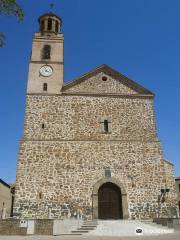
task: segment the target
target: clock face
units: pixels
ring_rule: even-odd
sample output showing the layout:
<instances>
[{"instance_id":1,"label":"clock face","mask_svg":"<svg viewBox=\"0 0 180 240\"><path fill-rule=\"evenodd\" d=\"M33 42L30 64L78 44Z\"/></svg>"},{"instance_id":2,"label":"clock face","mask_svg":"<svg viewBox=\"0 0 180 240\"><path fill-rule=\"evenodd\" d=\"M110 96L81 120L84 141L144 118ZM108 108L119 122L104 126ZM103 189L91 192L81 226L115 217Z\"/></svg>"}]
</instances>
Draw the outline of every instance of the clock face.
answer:
<instances>
[{"instance_id":1,"label":"clock face","mask_svg":"<svg viewBox=\"0 0 180 240\"><path fill-rule=\"evenodd\" d=\"M41 67L39 71L42 76L48 77L52 75L53 71L52 67L47 65L45 65Z\"/></svg>"}]
</instances>

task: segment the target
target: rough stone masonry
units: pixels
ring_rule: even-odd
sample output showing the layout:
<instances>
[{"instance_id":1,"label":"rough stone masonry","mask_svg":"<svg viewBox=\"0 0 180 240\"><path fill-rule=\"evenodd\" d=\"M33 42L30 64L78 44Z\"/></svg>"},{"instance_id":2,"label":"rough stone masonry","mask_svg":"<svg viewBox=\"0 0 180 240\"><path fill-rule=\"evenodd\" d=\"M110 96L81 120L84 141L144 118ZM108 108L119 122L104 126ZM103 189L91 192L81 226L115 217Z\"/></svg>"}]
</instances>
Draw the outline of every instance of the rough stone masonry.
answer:
<instances>
[{"instance_id":1,"label":"rough stone masonry","mask_svg":"<svg viewBox=\"0 0 180 240\"><path fill-rule=\"evenodd\" d=\"M51 13L40 16L40 32L35 34L33 41L33 51L30 66L26 104L24 130L23 138L20 143L15 195L14 214L15 218L35 218L40 219L53 218L57 219L70 218L79 218L89 219L98 217L100 207L98 197L100 187L109 182L117 186L121 190L122 218L137 219L146 219L159 216L172 217L177 215L177 201L173 171L173 165L168 161L164 161L162 148L157 135L155 116L153 106L154 94L106 65L100 67L67 84L63 84L63 79L57 79L63 76L62 67L53 67L57 64L64 66L62 61L53 60L54 55L63 55L63 47L59 47L63 42L62 34L53 30L48 30L47 27L51 18L61 24L60 18ZM52 76L46 77L39 74L39 68L46 65L55 69ZM51 48L51 58L42 58L43 47L48 44ZM161 189L170 189L163 197ZM44 82L48 87L44 90ZM39 84L33 85L36 80Z\"/></svg>"}]
</instances>

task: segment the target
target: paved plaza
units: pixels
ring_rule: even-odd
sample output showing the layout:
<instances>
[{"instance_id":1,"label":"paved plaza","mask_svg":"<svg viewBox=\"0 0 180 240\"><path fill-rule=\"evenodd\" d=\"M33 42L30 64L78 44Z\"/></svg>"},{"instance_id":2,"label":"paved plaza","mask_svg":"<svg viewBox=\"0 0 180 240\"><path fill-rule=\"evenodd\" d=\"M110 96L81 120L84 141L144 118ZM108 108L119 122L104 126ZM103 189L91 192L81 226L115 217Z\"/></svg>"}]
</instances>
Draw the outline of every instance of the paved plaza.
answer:
<instances>
[{"instance_id":1,"label":"paved plaza","mask_svg":"<svg viewBox=\"0 0 180 240\"><path fill-rule=\"evenodd\" d=\"M144 240L180 240L180 231L171 234L167 234L155 236L145 236L127 237L114 237L96 236L79 236L0 236L0 240L135 240L139 239Z\"/></svg>"}]
</instances>

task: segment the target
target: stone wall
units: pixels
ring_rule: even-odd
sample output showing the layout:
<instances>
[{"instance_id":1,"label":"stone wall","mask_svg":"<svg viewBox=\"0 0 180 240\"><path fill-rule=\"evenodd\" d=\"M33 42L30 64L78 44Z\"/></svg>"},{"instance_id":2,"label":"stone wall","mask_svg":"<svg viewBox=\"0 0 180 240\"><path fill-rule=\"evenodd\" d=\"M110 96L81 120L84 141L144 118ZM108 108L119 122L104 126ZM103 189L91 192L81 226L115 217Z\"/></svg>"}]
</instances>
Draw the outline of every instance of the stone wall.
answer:
<instances>
[{"instance_id":1,"label":"stone wall","mask_svg":"<svg viewBox=\"0 0 180 240\"><path fill-rule=\"evenodd\" d=\"M53 235L53 227L54 221L51 219L41 219L29 220L25 221L24 227L23 225L22 227L19 219L14 219L10 218L12 219L0 220L0 235L29 235L27 234L34 235L32 234L39 235ZM33 226L33 227L30 232L28 231L30 226L29 227L30 221ZM58 231L62 231L64 229L62 229Z\"/></svg>"},{"instance_id":2,"label":"stone wall","mask_svg":"<svg viewBox=\"0 0 180 240\"><path fill-rule=\"evenodd\" d=\"M176 188L177 195L178 201L179 215L180 217L180 178L178 177L179 178L175 178Z\"/></svg>"},{"instance_id":3,"label":"stone wall","mask_svg":"<svg viewBox=\"0 0 180 240\"><path fill-rule=\"evenodd\" d=\"M172 214L172 209L176 210L176 198L174 194L174 180L172 174L172 166L166 171L160 144L157 139L155 121L153 107L153 102L151 98L142 98L104 97L98 96L94 97L82 96L49 96L27 95L24 137L20 146L19 158L17 172L16 193L14 211L15 217L50 218L68 218L80 216L84 218L91 218L92 214L92 196L93 188L97 181L105 177L105 169L109 168L113 178L121 182L127 194L129 218L151 218L156 216L158 211L164 216L168 214ZM165 186L171 189L167 196L168 200L159 208L158 201L158 197L162 190ZM109 119L111 132L104 134L102 126L102 119Z\"/></svg>"},{"instance_id":4,"label":"stone wall","mask_svg":"<svg viewBox=\"0 0 180 240\"><path fill-rule=\"evenodd\" d=\"M174 167L172 163L166 160L164 160L164 173L165 177L164 188L166 188L170 190L171 194L175 200L176 204L176 208L171 207L171 208L166 209L165 207L164 211L165 210L164 216L168 216L177 217L178 212L179 214L178 203L178 199L176 189L176 187L174 175ZM170 205L171 199L169 196L169 194L168 192L165 196L165 204L167 204L169 202ZM164 204L163 202L162 206Z\"/></svg>"},{"instance_id":5,"label":"stone wall","mask_svg":"<svg viewBox=\"0 0 180 240\"><path fill-rule=\"evenodd\" d=\"M169 228L174 228L175 231L180 231L180 218L158 218L156 219L155 219L152 221L157 223L158 224L162 224L160 225L167 226Z\"/></svg>"},{"instance_id":6,"label":"stone wall","mask_svg":"<svg viewBox=\"0 0 180 240\"><path fill-rule=\"evenodd\" d=\"M20 220L16 219L8 219L4 220L0 220L0 235L26 235L27 231L27 228L25 227L20 227Z\"/></svg>"},{"instance_id":7,"label":"stone wall","mask_svg":"<svg viewBox=\"0 0 180 240\"><path fill-rule=\"evenodd\" d=\"M7 184L6 184L2 181L0 181L0 219L2 219L10 217L11 213L12 202L12 198L11 187Z\"/></svg>"},{"instance_id":8,"label":"stone wall","mask_svg":"<svg viewBox=\"0 0 180 240\"><path fill-rule=\"evenodd\" d=\"M73 96L44 96L30 95L27 96L25 121L24 138L28 140L87 140L104 140L137 141L157 141L153 108L153 100L148 98L144 99L138 98L123 98L103 97ZM104 119L108 119L110 123L110 134L104 134L102 127L102 122ZM44 129L42 129L42 124L44 124Z\"/></svg>"},{"instance_id":9,"label":"stone wall","mask_svg":"<svg viewBox=\"0 0 180 240\"><path fill-rule=\"evenodd\" d=\"M37 235L53 235L53 220L51 219L43 219L43 220L41 219L37 220L36 218L35 223L35 230L34 234Z\"/></svg>"}]
</instances>

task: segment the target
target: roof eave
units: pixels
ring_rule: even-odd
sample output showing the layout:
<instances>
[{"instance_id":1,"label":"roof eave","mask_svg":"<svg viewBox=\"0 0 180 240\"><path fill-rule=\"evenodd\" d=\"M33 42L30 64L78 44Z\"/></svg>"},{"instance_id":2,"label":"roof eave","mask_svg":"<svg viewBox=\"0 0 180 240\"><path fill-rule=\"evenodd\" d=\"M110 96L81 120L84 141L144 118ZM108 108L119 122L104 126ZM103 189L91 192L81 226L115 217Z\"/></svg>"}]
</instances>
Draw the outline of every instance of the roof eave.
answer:
<instances>
[{"instance_id":1,"label":"roof eave","mask_svg":"<svg viewBox=\"0 0 180 240\"><path fill-rule=\"evenodd\" d=\"M10 188L10 185L1 179L0 178L0 183L1 183L5 186L9 188Z\"/></svg>"}]
</instances>

